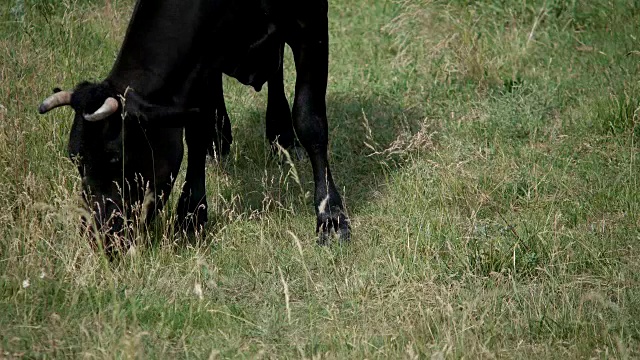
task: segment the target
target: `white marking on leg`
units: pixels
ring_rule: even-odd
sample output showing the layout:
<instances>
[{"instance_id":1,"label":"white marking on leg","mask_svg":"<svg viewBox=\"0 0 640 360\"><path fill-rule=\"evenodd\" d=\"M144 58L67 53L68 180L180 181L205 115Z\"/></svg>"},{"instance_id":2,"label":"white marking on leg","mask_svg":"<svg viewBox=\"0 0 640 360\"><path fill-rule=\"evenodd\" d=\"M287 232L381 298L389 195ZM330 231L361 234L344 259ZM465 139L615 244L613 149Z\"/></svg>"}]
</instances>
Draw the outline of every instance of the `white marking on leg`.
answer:
<instances>
[{"instance_id":1,"label":"white marking on leg","mask_svg":"<svg viewBox=\"0 0 640 360\"><path fill-rule=\"evenodd\" d=\"M319 214L320 213L324 213L326 209L329 198L329 195L327 195L321 202L318 207Z\"/></svg>"}]
</instances>

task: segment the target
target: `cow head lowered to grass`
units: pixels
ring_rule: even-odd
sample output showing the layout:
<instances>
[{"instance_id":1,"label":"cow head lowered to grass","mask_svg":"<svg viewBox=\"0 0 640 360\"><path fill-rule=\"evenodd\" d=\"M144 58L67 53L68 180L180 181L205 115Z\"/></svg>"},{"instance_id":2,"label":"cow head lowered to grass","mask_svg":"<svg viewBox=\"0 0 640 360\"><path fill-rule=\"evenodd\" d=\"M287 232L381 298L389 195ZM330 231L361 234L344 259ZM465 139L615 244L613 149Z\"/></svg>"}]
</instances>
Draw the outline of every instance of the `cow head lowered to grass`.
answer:
<instances>
[{"instance_id":1,"label":"cow head lowered to grass","mask_svg":"<svg viewBox=\"0 0 640 360\"><path fill-rule=\"evenodd\" d=\"M95 223L100 231L106 235L104 247L110 254L126 237L121 236L125 229L125 219L133 214L132 205L138 203L140 212L149 221L157 210L161 209L172 187L181 164L183 155L183 131L181 127L170 127L162 126L144 127L145 122L171 121L177 117L188 119L191 112L172 109L157 109L141 111L142 104L132 92L122 99L107 83L95 84L85 82L80 84L72 91L58 91L42 102L38 110L43 114L59 106L69 105L74 109L75 115L69 138L68 153L77 165L82 181L83 198L94 216Z\"/></svg>"},{"instance_id":2,"label":"cow head lowered to grass","mask_svg":"<svg viewBox=\"0 0 640 360\"><path fill-rule=\"evenodd\" d=\"M269 140L285 148L301 146L306 150L312 166L315 188L314 203L319 244L327 243L333 230L343 241L350 238L350 224L331 174L328 159L328 134L325 99L328 74L328 28L326 0L303 2L295 0L138 0L118 57L108 77L100 83L81 83L72 91L58 91L42 102L39 109L41 114L59 106L69 105L76 111L69 142L69 155L77 160L86 200L100 229L107 233L106 249L114 247L123 229L132 204L142 202L147 206L148 221L168 197L181 164L183 152L183 132L189 152L185 181L178 202L178 225L188 230L202 227L208 218L205 188L205 162L207 153L224 154L229 151L231 132L223 97L221 73L225 73L258 90L268 81L269 89L266 117L266 133ZM282 60L285 43L291 47L296 64L296 89L292 110L284 94Z\"/></svg>"}]
</instances>

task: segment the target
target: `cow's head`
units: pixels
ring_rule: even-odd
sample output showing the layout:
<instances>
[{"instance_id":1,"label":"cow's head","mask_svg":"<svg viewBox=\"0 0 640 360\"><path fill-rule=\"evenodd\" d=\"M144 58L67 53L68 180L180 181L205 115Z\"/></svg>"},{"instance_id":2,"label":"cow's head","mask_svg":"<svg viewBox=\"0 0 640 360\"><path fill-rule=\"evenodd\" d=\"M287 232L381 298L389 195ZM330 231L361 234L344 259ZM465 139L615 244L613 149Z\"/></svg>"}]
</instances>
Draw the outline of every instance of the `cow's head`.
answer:
<instances>
[{"instance_id":1,"label":"cow's head","mask_svg":"<svg viewBox=\"0 0 640 360\"><path fill-rule=\"evenodd\" d=\"M72 91L54 90L54 94L43 101L38 110L42 114L61 106L71 106L75 112L68 145L68 155L77 165L82 181L83 197L100 232L105 234L105 247L109 253L110 248L119 244L125 229L124 215L129 215L132 209L132 204L146 202L145 206L161 206L157 201L160 195L168 196L173 181L179 170L183 152L181 128L145 128L141 123L149 120L144 113L146 105L133 96L127 96L125 102L112 87L105 83L93 83L83 82ZM145 209L146 214L152 214L154 209ZM89 225L88 219L83 219L83 224Z\"/></svg>"}]
</instances>

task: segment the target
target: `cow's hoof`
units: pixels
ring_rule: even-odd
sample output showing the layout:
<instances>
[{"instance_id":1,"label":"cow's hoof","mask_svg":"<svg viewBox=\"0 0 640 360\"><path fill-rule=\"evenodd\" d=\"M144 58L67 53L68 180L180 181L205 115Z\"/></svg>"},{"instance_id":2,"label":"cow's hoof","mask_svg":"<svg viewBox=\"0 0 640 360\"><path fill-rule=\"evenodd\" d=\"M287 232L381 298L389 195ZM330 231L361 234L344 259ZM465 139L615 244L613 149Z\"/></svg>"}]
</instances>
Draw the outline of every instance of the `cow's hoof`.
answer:
<instances>
[{"instance_id":1,"label":"cow's hoof","mask_svg":"<svg viewBox=\"0 0 640 360\"><path fill-rule=\"evenodd\" d=\"M318 245L330 245L333 233L338 238L339 243L345 243L350 241L351 233L350 221L342 209L336 209L328 213L326 212L318 214L316 230L318 237Z\"/></svg>"},{"instance_id":2,"label":"cow's hoof","mask_svg":"<svg viewBox=\"0 0 640 360\"><path fill-rule=\"evenodd\" d=\"M94 239L92 239L92 246L96 251L101 247L109 262L113 262L117 259L123 254L126 254L133 244L133 240L127 235L122 233L117 234L111 233L106 233L101 236L104 237L100 240L102 246L98 245Z\"/></svg>"},{"instance_id":3,"label":"cow's hoof","mask_svg":"<svg viewBox=\"0 0 640 360\"><path fill-rule=\"evenodd\" d=\"M186 212L179 208L178 211L178 216L175 227L177 231L181 232L185 232L188 234L196 234L202 232L208 220L207 207L202 203L195 211L191 212Z\"/></svg>"},{"instance_id":4,"label":"cow's hoof","mask_svg":"<svg viewBox=\"0 0 640 360\"><path fill-rule=\"evenodd\" d=\"M188 214L187 216L182 219L177 219L176 222L175 228L177 232L183 232L189 235L198 234L202 232L207 221L206 216L203 220L201 216L196 217L192 214Z\"/></svg>"}]
</instances>

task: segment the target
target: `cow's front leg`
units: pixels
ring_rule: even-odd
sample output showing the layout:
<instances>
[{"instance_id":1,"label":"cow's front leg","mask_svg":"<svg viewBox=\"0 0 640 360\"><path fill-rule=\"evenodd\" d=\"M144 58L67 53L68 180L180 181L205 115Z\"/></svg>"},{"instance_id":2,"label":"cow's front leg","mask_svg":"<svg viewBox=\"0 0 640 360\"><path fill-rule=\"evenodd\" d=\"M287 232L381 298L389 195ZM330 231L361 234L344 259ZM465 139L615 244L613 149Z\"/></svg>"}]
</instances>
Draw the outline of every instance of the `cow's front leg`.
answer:
<instances>
[{"instance_id":1,"label":"cow's front leg","mask_svg":"<svg viewBox=\"0 0 640 360\"><path fill-rule=\"evenodd\" d=\"M317 35L309 34L304 36L292 46L294 54L297 75L296 80L295 98L293 108L293 122L297 137L309 156L312 165L315 188L314 204L317 217L316 231L319 233L318 244L328 244L332 228L337 233L342 241L350 240L350 222L345 212L341 197L334 183L329 166L328 155L328 129L326 113L326 93L328 70L328 34L325 29Z\"/></svg>"},{"instance_id":2,"label":"cow's front leg","mask_svg":"<svg viewBox=\"0 0 640 360\"><path fill-rule=\"evenodd\" d=\"M207 206L205 182L205 166L207 150L211 140L203 126L208 119L197 119L197 121L191 125L185 126L185 137L188 150L187 169L184 183L178 204L177 214L178 218L178 227L190 232L202 229L207 220Z\"/></svg>"}]
</instances>

